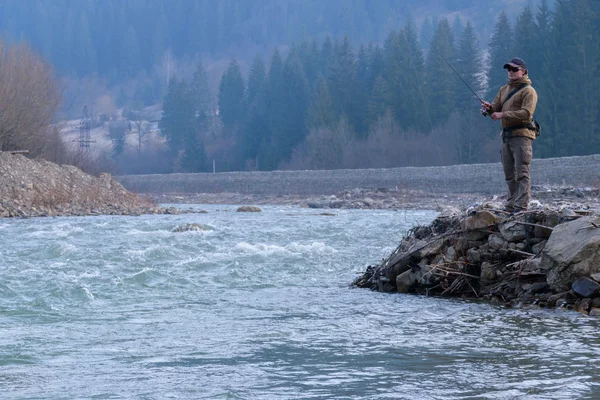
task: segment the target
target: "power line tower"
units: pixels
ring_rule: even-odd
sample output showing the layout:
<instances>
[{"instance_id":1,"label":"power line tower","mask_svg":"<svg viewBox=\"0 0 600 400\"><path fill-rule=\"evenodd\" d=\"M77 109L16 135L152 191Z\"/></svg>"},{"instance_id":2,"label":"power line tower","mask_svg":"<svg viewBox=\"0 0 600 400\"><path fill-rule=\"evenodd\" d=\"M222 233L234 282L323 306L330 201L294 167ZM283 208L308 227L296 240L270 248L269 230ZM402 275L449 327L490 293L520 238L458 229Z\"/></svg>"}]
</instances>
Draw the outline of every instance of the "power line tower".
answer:
<instances>
[{"instance_id":1,"label":"power line tower","mask_svg":"<svg viewBox=\"0 0 600 400\"><path fill-rule=\"evenodd\" d=\"M91 119L88 113L87 106L84 106L82 119L80 120L79 127L79 138L73 142L79 142L79 146L80 152L85 153L89 153L90 144L96 142L91 140L90 132L91 128Z\"/></svg>"}]
</instances>

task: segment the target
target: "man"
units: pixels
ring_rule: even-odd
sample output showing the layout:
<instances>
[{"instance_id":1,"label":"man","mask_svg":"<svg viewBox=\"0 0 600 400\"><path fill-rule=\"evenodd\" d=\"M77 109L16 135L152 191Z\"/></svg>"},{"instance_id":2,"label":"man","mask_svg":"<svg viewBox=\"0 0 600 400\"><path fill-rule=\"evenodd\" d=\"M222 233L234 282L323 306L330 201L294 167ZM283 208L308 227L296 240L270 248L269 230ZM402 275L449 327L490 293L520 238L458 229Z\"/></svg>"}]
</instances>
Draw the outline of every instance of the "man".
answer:
<instances>
[{"instance_id":1,"label":"man","mask_svg":"<svg viewBox=\"0 0 600 400\"><path fill-rule=\"evenodd\" d=\"M513 213L526 210L531 196L530 165L532 158L532 142L536 139L536 134L531 125L537 102L538 96L531 84L525 62L521 58L515 57L502 67L507 70L509 80L507 85L501 87L493 102L482 101L483 109L495 121L500 120L502 129L502 162L506 181L508 188L508 196L505 206L505 211Z\"/></svg>"}]
</instances>

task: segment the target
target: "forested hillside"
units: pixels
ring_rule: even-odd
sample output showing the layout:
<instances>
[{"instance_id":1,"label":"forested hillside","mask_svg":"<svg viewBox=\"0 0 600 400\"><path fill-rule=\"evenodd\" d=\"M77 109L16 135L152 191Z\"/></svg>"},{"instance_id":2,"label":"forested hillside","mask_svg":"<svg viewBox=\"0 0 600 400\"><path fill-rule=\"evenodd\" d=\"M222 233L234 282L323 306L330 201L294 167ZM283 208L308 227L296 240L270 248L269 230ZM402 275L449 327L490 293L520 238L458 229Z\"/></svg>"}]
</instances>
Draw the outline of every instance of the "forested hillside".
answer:
<instances>
[{"instance_id":1,"label":"forested hillside","mask_svg":"<svg viewBox=\"0 0 600 400\"><path fill-rule=\"evenodd\" d=\"M197 161L205 151L225 164L225 169L322 168L353 168L486 162L498 160L498 124L478 114L479 101L445 61L452 64L465 82L478 94L491 101L508 76L501 66L516 54L525 58L532 79L540 97L536 117L543 125L543 134L536 144L536 155L543 157L600 153L600 102L594 95L600 88L600 3L592 0L558 0L553 14L545 1L536 10L525 6L513 22L502 12L498 15L488 49L490 69L486 68L479 41L470 22L456 37L448 20L440 19L427 51L420 44L418 28L409 21L400 30L391 32L382 45L354 46L349 39L302 42L292 47L285 58L276 50L268 61L257 56L246 78L234 59L221 78L218 97L221 127L218 143L209 136L210 128L202 127L211 115L193 104L206 104L193 100L197 83L189 85L184 81L173 81L164 104L163 130L173 148ZM189 109L187 120L174 112ZM195 77L204 75L201 64Z\"/></svg>"},{"instance_id":2,"label":"forested hillside","mask_svg":"<svg viewBox=\"0 0 600 400\"><path fill-rule=\"evenodd\" d=\"M166 52L170 50L175 58L193 57L197 54L227 54L239 57L256 53L257 49L271 48L313 38L322 39L328 35L338 39L347 34L352 43L382 42L389 33L403 24L407 18L413 18L431 34L437 18L449 16L460 21L470 20L478 34L482 35L485 45L491 33L489 29L499 11L505 10L510 17L516 15L518 7L532 0L496 0L493 7L485 2L469 0L258 0L4 0L0 5L0 27L8 40L26 40L52 62L61 73L82 76L93 73L116 78L134 75L141 69L151 70L155 64L160 63Z\"/></svg>"},{"instance_id":3,"label":"forested hillside","mask_svg":"<svg viewBox=\"0 0 600 400\"><path fill-rule=\"evenodd\" d=\"M600 2L595 0L503 0L488 2L469 0L372 1L366 0L171 0L84 0L4 0L0 5L0 26L8 42L24 39L50 60L65 84L65 109L76 117L86 103L96 112L126 107L126 115L142 115L134 111L160 102L163 107L159 130L167 145L161 157L167 162L156 163L157 153L145 154L140 144L134 153L123 147L123 133L114 134L113 159L120 160L121 172L145 172L131 167L143 158L167 171L207 171L215 159L219 170L294 168L353 168L486 162L498 160L498 125L478 114L479 101L447 64L447 60L478 95L490 101L507 77L502 65L515 55L524 58L540 99L536 116L544 128L534 150L538 157L600 153L600 102L595 95L600 88Z\"/></svg>"}]
</instances>

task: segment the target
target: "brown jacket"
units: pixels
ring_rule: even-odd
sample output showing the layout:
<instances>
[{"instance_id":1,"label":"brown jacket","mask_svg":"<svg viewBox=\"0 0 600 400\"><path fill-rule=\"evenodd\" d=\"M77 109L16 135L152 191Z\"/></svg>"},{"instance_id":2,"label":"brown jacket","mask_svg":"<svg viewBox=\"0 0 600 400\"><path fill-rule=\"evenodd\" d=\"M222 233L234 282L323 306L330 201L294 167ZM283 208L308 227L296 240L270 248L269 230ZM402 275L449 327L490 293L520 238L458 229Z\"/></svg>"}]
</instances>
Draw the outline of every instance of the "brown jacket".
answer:
<instances>
[{"instance_id":1,"label":"brown jacket","mask_svg":"<svg viewBox=\"0 0 600 400\"><path fill-rule=\"evenodd\" d=\"M510 92L523 84L527 84L531 85L531 81L527 75L514 82L510 81L508 84L501 87L492 104L490 114L494 112L503 112L504 114L501 123L502 128L509 128L526 124L532 120L536 107L538 99L537 93L532 86L528 86L520 90L502 106L502 103L507 97ZM511 136L524 136L534 140L536 137L534 131L524 128L516 129L511 132Z\"/></svg>"}]
</instances>

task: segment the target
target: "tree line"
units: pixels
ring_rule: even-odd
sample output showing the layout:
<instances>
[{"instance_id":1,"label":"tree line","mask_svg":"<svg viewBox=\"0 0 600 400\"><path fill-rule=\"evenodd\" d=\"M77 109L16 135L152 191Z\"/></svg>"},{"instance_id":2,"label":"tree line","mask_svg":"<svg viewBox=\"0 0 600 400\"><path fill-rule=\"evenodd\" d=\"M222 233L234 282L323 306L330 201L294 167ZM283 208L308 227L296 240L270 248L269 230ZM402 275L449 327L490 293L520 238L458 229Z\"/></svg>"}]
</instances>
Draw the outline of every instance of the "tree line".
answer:
<instances>
[{"instance_id":1,"label":"tree line","mask_svg":"<svg viewBox=\"0 0 600 400\"><path fill-rule=\"evenodd\" d=\"M242 75L239 63L233 59L220 80L217 107L209 108L206 79L201 63L192 82L174 79L164 100L164 114L161 127L163 134L185 170L204 171L211 167L207 160L216 158L222 169L329 168L382 167L497 161L499 126L478 114L479 102L446 62L450 63L465 82L479 95L490 101L508 78L501 66L516 55L526 60L532 81L540 96L536 117L543 126L542 135L536 143L536 156L544 157L600 153L600 101L597 97L600 79L600 3L593 0L556 0L553 13L545 0L535 9L526 6L512 23L504 12L497 17L486 61L472 25L468 22L457 37L448 19L440 19L425 51L421 45L419 29L409 20L402 29L390 33L383 44L353 47L348 36L341 40L305 41L293 46L284 58L277 49L267 62L257 55L246 78Z\"/></svg>"}]
</instances>

